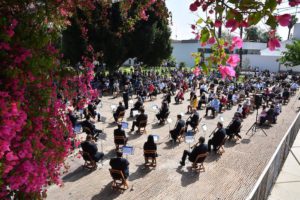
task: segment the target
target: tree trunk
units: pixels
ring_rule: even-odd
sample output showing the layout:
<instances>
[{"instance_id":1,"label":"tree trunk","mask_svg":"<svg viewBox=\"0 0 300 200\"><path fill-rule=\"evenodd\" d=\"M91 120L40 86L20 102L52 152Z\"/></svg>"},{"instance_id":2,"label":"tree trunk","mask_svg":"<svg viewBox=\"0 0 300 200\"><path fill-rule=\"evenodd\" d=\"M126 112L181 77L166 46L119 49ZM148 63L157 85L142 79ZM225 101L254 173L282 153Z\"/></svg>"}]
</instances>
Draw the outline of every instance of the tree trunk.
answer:
<instances>
[{"instance_id":1,"label":"tree trunk","mask_svg":"<svg viewBox=\"0 0 300 200\"><path fill-rule=\"evenodd\" d=\"M288 31L288 36L287 40L291 39L290 38L290 35L291 29L289 26Z\"/></svg>"}]
</instances>

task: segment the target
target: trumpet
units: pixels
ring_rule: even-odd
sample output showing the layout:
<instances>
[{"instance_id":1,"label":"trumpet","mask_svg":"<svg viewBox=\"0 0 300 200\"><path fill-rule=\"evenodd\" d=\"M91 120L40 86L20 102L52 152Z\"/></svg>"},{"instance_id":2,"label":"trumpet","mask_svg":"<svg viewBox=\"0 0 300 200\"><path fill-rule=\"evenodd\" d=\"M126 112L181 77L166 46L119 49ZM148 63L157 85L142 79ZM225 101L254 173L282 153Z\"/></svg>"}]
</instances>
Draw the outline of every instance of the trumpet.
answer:
<instances>
[{"instance_id":1,"label":"trumpet","mask_svg":"<svg viewBox=\"0 0 300 200\"><path fill-rule=\"evenodd\" d=\"M218 128L219 127L216 127L209 136L210 137L215 133Z\"/></svg>"}]
</instances>

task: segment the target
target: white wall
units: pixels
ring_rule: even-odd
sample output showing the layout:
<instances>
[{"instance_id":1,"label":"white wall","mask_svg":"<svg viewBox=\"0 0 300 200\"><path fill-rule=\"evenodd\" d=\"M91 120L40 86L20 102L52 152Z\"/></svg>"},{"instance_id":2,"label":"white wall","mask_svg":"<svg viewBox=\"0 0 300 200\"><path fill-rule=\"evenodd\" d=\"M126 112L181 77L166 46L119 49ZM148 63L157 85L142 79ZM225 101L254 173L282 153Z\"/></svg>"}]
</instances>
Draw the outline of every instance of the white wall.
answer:
<instances>
[{"instance_id":1,"label":"white wall","mask_svg":"<svg viewBox=\"0 0 300 200\"><path fill-rule=\"evenodd\" d=\"M177 63L181 62L185 62L188 67L193 67L194 65L194 60L191 54L197 52L199 47L200 47L199 43L172 43L173 50L172 55L176 60Z\"/></svg>"},{"instance_id":2,"label":"white wall","mask_svg":"<svg viewBox=\"0 0 300 200\"><path fill-rule=\"evenodd\" d=\"M270 56L252 55L243 55L243 59L247 59L246 58L249 60L251 68L252 67L259 67L260 70L268 70L271 72L278 72L279 68L279 62L276 60L280 58L277 56Z\"/></svg>"},{"instance_id":3,"label":"white wall","mask_svg":"<svg viewBox=\"0 0 300 200\"><path fill-rule=\"evenodd\" d=\"M298 24L295 24L294 29L293 38L300 40L300 23L296 23Z\"/></svg>"}]
</instances>

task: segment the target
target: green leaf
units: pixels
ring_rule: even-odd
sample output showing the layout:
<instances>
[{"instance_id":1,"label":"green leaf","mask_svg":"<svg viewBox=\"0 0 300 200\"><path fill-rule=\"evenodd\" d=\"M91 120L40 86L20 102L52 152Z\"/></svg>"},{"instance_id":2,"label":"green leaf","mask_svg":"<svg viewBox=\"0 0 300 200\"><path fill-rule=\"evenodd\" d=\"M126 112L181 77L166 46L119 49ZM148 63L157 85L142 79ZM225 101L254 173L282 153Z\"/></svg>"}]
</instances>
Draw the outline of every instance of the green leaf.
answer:
<instances>
[{"instance_id":1,"label":"green leaf","mask_svg":"<svg viewBox=\"0 0 300 200\"><path fill-rule=\"evenodd\" d=\"M260 21L262 17L262 13L260 12L255 12L257 13L253 13L249 15L248 20L249 25L255 25Z\"/></svg>"},{"instance_id":2,"label":"green leaf","mask_svg":"<svg viewBox=\"0 0 300 200\"><path fill-rule=\"evenodd\" d=\"M208 38L209 40L210 34L210 33L208 29L207 28L203 28L205 29L202 29L201 34L201 38L200 39L201 43L203 43L207 42Z\"/></svg>"},{"instance_id":3,"label":"green leaf","mask_svg":"<svg viewBox=\"0 0 300 200\"><path fill-rule=\"evenodd\" d=\"M273 11L276 9L277 5L277 4L276 0L267 0L265 4L265 8L269 8L272 12Z\"/></svg>"},{"instance_id":4,"label":"green leaf","mask_svg":"<svg viewBox=\"0 0 300 200\"><path fill-rule=\"evenodd\" d=\"M269 16L269 17L267 21L266 22L267 26L268 25L273 29L275 29L277 25L277 22L274 16L270 15Z\"/></svg>"},{"instance_id":5,"label":"green leaf","mask_svg":"<svg viewBox=\"0 0 300 200\"><path fill-rule=\"evenodd\" d=\"M204 21L203 20L202 18L199 18L196 23L197 24L199 25L200 24Z\"/></svg>"}]
</instances>

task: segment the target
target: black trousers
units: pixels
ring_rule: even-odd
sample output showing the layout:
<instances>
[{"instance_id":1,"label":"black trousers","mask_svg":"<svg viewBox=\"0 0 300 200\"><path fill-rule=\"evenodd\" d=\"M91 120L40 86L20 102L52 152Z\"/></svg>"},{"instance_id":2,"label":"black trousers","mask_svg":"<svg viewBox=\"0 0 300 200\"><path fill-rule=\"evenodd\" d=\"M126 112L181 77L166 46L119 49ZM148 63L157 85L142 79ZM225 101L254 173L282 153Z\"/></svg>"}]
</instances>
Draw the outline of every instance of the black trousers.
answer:
<instances>
[{"instance_id":1,"label":"black trousers","mask_svg":"<svg viewBox=\"0 0 300 200\"><path fill-rule=\"evenodd\" d=\"M212 114L215 118L215 109L212 107L207 107L206 110L206 116L209 110L213 111L212 112Z\"/></svg>"},{"instance_id":2,"label":"black trousers","mask_svg":"<svg viewBox=\"0 0 300 200\"><path fill-rule=\"evenodd\" d=\"M134 131L135 126L139 125L138 124L137 121L133 121L132 127L131 130Z\"/></svg>"},{"instance_id":3,"label":"black trousers","mask_svg":"<svg viewBox=\"0 0 300 200\"><path fill-rule=\"evenodd\" d=\"M186 150L184 150L182 157L182 161L184 164L187 157L188 156L190 156L191 152Z\"/></svg>"},{"instance_id":4,"label":"black trousers","mask_svg":"<svg viewBox=\"0 0 300 200\"><path fill-rule=\"evenodd\" d=\"M211 145L213 145L213 150L216 151L217 146L216 145L211 138L209 141L208 139L208 150L210 153L211 149Z\"/></svg>"},{"instance_id":5,"label":"black trousers","mask_svg":"<svg viewBox=\"0 0 300 200\"><path fill-rule=\"evenodd\" d=\"M179 134L175 131L177 130L172 130L170 131L171 137L172 139L176 141L177 138Z\"/></svg>"}]
</instances>

